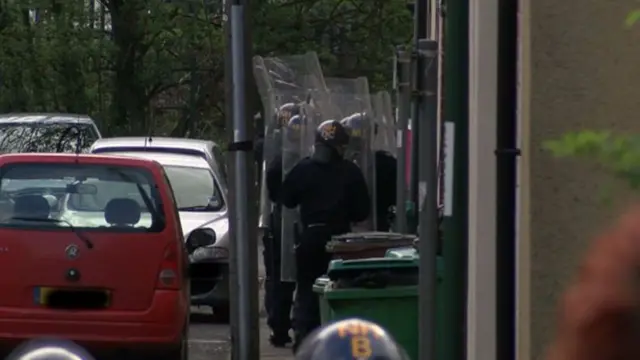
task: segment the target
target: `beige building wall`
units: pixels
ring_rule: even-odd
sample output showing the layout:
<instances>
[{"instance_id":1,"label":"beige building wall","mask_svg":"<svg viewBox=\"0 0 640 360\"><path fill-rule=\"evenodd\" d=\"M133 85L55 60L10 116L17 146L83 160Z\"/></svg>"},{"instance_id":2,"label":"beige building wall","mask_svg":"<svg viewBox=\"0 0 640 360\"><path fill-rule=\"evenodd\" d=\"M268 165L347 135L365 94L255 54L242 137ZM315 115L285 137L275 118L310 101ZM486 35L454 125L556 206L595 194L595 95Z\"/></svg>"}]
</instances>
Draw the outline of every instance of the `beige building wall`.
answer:
<instances>
[{"instance_id":1,"label":"beige building wall","mask_svg":"<svg viewBox=\"0 0 640 360\"><path fill-rule=\"evenodd\" d=\"M551 336L558 297L574 272L576 265L590 238L604 227L630 197L622 184L614 182L592 164L571 160L556 160L541 148L542 143L570 131L588 128L640 133L640 26L632 30L623 28L626 13L640 6L635 0L521 0L521 36L522 48L520 105L521 137L523 152L520 171L519 264L518 340L519 360L540 359L545 345ZM608 184L613 186L613 204L607 206L601 201Z\"/></svg>"}]
</instances>

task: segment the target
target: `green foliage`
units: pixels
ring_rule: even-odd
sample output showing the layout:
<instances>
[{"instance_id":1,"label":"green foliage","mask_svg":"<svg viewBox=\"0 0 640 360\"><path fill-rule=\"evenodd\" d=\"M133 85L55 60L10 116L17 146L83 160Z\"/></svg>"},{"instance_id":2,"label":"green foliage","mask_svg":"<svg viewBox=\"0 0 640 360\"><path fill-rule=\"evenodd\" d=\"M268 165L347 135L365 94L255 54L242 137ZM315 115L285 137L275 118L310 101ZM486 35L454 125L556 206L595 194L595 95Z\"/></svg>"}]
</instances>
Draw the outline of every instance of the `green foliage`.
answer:
<instances>
[{"instance_id":1,"label":"green foliage","mask_svg":"<svg viewBox=\"0 0 640 360\"><path fill-rule=\"evenodd\" d=\"M160 0L0 0L0 112L62 112L85 113L99 120L105 134L145 135L152 127L155 134L214 138L218 140L224 129L224 33L220 2L196 0L167 1ZM266 56L273 56L317 51L328 77L368 77L373 90L390 87L392 46L407 43L412 34L412 20L404 0L257 0L251 4L254 53Z\"/></svg>"},{"instance_id":2,"label":"green foliage","mask_svg":"<svg viewBox=\"0 0 640 360\"><path fill-rule=\"evenodd\" d=\"M640 21L640 10L633 10L635 11L631 11L627 16L625 20L625 26L628 28L632 27L639 19Z\"/></svg>"},{"instance_id":3,"label":"green foliage","mask_svg":"<svg viewBox=\"0 0 640 360\"><path fill-rule=\"evenodd\" d=\"M633 189L640 189L640 136L629 134L617 135L607 131L594 131L588 130L578 132L568 133L559 139L549 141L545 143L545 148L558 157L568 157L583 158L595 161L606 169L611 171L615 176L627 182Z\"/></svg>"},{"instance_id":4,"label":"green foliage","mask_svg":"<svg viewBox=\"0 0 640 360\"><path fill-rule=\"evenodd\" d=\"M630 134L614 134L608 131L598 131L587 130L576 132L570 132L558 139L547 141L543 146L555 156L564 158L569 157L594 160L604 168L610 171L616 177L625 181L634 189L640 189L640 135ZM624 23L627 28L633 27L640 19L640 9L628 13Z\"/></svg>"}]
</instances>

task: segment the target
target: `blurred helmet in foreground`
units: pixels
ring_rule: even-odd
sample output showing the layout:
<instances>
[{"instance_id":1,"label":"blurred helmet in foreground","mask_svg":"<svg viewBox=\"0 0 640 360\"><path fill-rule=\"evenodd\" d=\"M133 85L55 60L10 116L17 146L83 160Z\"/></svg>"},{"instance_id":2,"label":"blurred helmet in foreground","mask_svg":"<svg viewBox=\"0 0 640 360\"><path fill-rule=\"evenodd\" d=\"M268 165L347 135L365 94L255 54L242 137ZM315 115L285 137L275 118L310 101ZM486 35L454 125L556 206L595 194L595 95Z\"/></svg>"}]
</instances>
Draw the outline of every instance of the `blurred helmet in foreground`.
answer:
<instances>
[{"instance_id":1,"label":"blurred helmet in foreground","mask_svg":"<svg viewBox=\"0 0 640 360\"><path fill-rule=\"evenodd\" d=\"M296 353L295 360L346 360L363 359L386 360L409 360L403 348L382 328L376 324L365 320L357 319L347 319L330 324L317 330L306 338Z\"/></svg>"},{"instance_id":2,"label":"blurred helmet in foreground","mask_svg":"<svg viewBox=\"0 0 640 360\"><path fill-rule=\"evenodd\" d=\"M93 356L85 349L72 341L60 339L35 339L24 343L18 346L5 360L94 360Z\"/></svg>"}]
</instances>

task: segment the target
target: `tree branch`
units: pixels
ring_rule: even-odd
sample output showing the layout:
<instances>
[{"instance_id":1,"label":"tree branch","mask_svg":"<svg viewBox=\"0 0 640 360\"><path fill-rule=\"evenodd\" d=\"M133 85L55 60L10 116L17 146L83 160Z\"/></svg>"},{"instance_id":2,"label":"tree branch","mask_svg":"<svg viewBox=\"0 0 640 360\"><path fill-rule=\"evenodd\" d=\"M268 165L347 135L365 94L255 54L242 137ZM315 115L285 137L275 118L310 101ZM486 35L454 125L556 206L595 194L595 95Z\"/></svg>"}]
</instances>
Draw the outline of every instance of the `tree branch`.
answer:
<instances>
[{"instance_id":1,"label":"tree branch","mask_svg":"<svg viewBox=\"0 0 640 360\"><path fill-rule=\"evenodd\" d=\"M146 100L149 101L155 97L156 96L168 90L176 88L182 85L184 85L185 82L181 80L181 81L169 83L159 83L154 85L150 87L146 93Z\"/></svg>"}]
</instances>

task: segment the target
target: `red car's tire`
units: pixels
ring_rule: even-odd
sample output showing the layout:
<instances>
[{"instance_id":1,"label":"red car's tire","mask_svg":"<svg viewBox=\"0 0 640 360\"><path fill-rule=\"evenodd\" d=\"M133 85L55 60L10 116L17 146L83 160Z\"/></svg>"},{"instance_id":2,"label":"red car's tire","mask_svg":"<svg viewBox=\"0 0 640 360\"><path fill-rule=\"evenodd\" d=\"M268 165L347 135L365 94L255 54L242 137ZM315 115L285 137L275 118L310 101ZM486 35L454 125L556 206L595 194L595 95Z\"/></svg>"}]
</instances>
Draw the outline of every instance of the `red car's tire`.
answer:
<instances>
[{"instance_id":1,"label":"red car's tire","mask_svg":"<svg viewBox=\"0 0 640 360\"><path fill-rule=\"evenodd\" d=\"M163 360L188 360L189 356L188 341L187 339L184 339L181 346L167 351L164 354L161 358Z\"/></svg>"}]
</instances>

